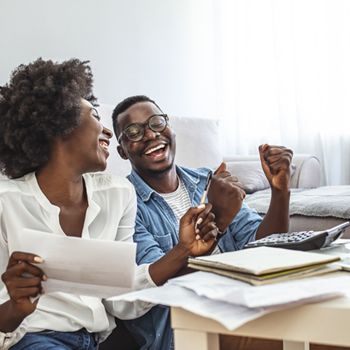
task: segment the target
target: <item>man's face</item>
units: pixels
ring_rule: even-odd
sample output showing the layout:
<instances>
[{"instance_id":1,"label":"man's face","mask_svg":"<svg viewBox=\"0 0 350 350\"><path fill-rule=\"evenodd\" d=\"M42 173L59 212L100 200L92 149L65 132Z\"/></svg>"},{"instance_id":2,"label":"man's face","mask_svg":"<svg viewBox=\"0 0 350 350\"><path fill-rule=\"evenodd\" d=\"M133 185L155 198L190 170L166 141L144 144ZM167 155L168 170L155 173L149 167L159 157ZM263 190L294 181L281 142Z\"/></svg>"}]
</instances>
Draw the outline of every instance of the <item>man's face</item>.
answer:
<instances>
[{"instance_id":1,"label":"man's face","mask_svg":"<svg viewBox=\"0 0 350 350\"><path fill-rule=\"evenodd\" d=\"M173 167L176 147L175 140L175 134L168 125L161 133L154 132L149 128L147 122L152 115L163 113L152 102L140 102L135 104L119 115L117 119L118 138L122 132L133 123L143 124L145 128L143 138L139 141L135 142L130 140L123 134L120 139L120 144L118 147L118 151L121 157L125 159L129 159L132 165L133 169L143 177L155 174L159 174L168 171Z\"/></svg>"}]
</instances>

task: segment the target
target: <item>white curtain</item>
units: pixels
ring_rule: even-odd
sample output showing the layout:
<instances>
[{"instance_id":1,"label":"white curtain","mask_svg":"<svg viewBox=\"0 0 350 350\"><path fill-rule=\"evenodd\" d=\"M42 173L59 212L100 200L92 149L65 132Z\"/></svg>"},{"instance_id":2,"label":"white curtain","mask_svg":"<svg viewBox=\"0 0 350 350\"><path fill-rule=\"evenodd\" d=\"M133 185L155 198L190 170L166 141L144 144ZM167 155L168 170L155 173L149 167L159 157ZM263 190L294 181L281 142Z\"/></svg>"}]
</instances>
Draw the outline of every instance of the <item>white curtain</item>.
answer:
<instances>
[{"instance_id":1,"label":"white curtain","mask_svg":"<svg viewBox=\"0 0 350 350\"><path fill-rule=\"evenodd\" d=\"M220 98L217 104L218 115L222 118L222 127L226 135L224 142L226 153L233 154L256 154L258 144L265 143L285 145L293 149L295 153L306 153L317 154L325 168L324 179L326 184L350 184L350 1L346 0L212 0L213 25L215 36L217 85Z\"/></svg>"}]
</instances>

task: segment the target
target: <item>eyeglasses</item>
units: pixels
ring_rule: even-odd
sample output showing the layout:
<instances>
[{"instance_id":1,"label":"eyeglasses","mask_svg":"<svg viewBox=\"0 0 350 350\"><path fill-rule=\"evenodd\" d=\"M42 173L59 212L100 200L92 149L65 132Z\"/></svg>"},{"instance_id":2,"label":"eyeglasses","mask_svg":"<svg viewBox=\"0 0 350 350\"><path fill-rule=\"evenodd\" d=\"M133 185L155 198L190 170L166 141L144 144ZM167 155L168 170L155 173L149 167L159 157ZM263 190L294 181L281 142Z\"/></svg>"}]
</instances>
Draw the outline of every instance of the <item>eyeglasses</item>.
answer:
<instances>
[{"instance_id":1,"label":"eyeglasses","mask_svg":"<svg viewBox=\"0 0 350 350\"><path fill-rule=\"evenodd\" d=\"M122 136L125 135L130 141L137 142L142 140L144 136L146 125L151 130L159 133L164 131L168 125L168 121L169 119L167 114L154 114L143 124L139 123L135 123L131 124L124 129L119 136L117 140L119 143Z\"/></svg>"}]
</instances>

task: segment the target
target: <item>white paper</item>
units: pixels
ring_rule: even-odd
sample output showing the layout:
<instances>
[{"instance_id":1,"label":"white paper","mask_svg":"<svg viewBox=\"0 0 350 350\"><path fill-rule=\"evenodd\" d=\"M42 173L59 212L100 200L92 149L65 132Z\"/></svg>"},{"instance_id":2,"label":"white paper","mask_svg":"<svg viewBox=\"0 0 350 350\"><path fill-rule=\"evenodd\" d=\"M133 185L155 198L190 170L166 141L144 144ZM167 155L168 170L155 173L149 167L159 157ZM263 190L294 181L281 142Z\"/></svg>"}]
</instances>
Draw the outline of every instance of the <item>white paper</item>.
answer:
<instances>
[{"instance_id":1,"label":"white paper","mask_svg":"<svg viewBox=\"0 0 350 350\"><path fill-rule=\"evenodd\" d=\"M250 308L225 301L200 296L192 290L175 284L167 284L161 287L152 288L129 293L112 298L109 300L122 301L126 301L130 302L141 301L175 307L180 307L186 310L201 316L210 318L220 323L228 329L233 330L248 322L268 313L279 310L294 307L302 304L316 302L326 300L341 296L335 294L321 295L316 297L306 298L300 301L266 307L262 307ZM220 284L215 286L215 291L220 290ZM192 282L196 283L199 279L195 278ZM208 274L203 272L198 272L197 275L202 274ZM188 277L191 278L195 274L189 274ZM213 282L207 280L207 284ZM252 288L257 288L259 287L248 286Z\"/></svg>"},{"instance_id":2,"label":"white paper","mask_svg":"<svg viewBox=\"0 0 350 350\"><path fill-rule=\"evenodd\" d=\"M300 304L312 301L318 301L327 298L339 297L345 295L350 288L350 274L344 274L340 275L336 273L322 276L295 280L261 286L253 286L243 282L211 273L205 272L196 272L169 280L169 284L183 287L193 291L200 297L205 297L214 300L222 301L243 306L250 308L265 307L276 307Z\"/></svg>"},{"instance_id":3,"label":"white paper","mask_svg":"<svg viewBox=\"0 0 350 350\"><path fill-rule=\"evenodd\" d=\"M38 265L48 277L47 281L42 283L45 293L56 292L61 292L105 298L127 292L132 290L134 280L135 268L135 264L136 244L131 242L123 242L78 238L37 231L29 229L24 229L20 236L12 235L9 244L10 253L14 251L19 251L36 254L44 259L44 263Z\"/></svg>"},{"instance_id":4,"label":"white paper","mask_svg":"<svg viewBox=\"0 0 350 350\"><path fill-rule=\"evenodd\" d=\"M251 309L221 301L213 300L204 297L200 297L190 290L174 285L165 285L161 287L152 288L134 292L111 298L110 300L135 302L139 300L156 304L179 307L201 316L210 318L217 321L230 330L234 330L242 325L263 315L268 312L274 311L260 308Z\"/></svg>"},{"instance_id":5,"label":"white paper","mask_svg":"<svg viewBox=\"0 0 350 350\"><path fill-rule=\"evenodd\" d=\"M336 241L331 244L331 246L321 249L322 254L335 255L341 257L341 261L337 263L343 270L350 272L350 240L348 239L337 239Z\"/></svg>"}]
</instances>

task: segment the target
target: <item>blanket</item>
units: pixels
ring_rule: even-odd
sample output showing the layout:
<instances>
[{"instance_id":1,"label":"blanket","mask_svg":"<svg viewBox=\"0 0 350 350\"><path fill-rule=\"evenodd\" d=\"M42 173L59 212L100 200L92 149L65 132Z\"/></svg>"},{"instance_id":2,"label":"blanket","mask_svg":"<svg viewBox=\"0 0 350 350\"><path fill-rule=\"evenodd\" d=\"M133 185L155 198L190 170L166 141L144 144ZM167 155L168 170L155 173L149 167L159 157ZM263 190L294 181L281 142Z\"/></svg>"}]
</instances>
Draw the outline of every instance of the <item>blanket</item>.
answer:
<instances>
[{"instance_id":1,"label":"blanket","mask_svg":"<svg viewBox=\"0 0 350 350\"><path fill-rule=\"evenodd\" d=\"M350 219L350 186L325 186L312 189L291 189L290 210L290 215L316 216L319 217L333 217L345 219ZM256 209L259 214L266 214L269 206L271 194L270 188L266 190L259 191L247 196L245 202L252 208Z\"/></svg>"}]
</instances>

